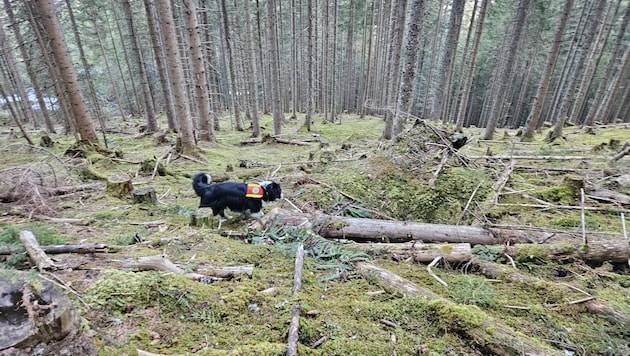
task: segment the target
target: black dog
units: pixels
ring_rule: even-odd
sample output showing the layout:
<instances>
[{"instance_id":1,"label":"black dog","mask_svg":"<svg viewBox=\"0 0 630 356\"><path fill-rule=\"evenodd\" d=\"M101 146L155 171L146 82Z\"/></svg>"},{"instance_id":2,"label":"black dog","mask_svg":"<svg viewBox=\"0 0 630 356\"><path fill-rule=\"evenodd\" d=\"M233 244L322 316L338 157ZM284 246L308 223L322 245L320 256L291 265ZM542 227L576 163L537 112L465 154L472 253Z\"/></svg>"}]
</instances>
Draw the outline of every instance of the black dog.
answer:
<instances>
[{"instance_id":1,"label":"black dog","mask_svg":"<svg viewBox=\"0 0 630 356\"><path fill-rule=\"evenodd\" d=\"M211 176L206 173L197 173L192 180L192 186L196 193L200 198L200 208L205 207L211 207L214 215L219 215L225 218L229 217L224 213L226 208L236 212L249 212L253 217L260 218L263 216L262 207L262 203L284 198L283 197L280 185L272 181L265 181L257 183L248 183L226 182L211 184Z\"/></svg>"}]
</instances>

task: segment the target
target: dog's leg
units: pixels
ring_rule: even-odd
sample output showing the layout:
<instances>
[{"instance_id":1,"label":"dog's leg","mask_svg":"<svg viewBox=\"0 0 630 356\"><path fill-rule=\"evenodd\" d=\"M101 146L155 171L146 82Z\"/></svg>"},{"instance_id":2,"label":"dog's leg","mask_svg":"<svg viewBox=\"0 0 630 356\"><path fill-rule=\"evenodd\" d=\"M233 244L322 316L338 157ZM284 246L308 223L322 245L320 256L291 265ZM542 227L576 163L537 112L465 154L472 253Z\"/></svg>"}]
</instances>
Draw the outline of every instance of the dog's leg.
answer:
<instances>
[{"instance_id":1,"label":"dog's leg","mask_svg":"<svg viewBox=\"0 0 630 356\"><path fill-rule=\"evenodd\" d=\"M257 219L261 219L264 215L264 214L261 209L261 211L259 211L255 213L251 213L251 216Z\"/></svg>"}]
</instances>

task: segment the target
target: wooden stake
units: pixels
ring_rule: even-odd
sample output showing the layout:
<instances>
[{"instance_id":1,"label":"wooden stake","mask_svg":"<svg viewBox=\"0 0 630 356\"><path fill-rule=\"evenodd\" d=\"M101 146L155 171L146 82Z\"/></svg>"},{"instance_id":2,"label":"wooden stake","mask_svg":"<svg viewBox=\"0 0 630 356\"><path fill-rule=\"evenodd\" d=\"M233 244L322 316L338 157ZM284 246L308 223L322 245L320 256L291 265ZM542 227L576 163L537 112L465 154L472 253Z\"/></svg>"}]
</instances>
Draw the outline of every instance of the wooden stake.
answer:
<instances>
[{"instance_id":1,"label":"wooden stake","mask_svg":"<svg viewBox=\"0 0 630 356\"><path fill-rule=\"evenodd\" d=\"M289 356L293 356L297 355L297 348L299 333L299 323L300 305L299 300L296 300L293 307L291 321L288 336L288 347L286 355ZM295 266L294 281L292 293L294 299L296 299L301 288L304 254L304 250L303 245L299 244L296 254Z\"/></svg>"}]
</instances>

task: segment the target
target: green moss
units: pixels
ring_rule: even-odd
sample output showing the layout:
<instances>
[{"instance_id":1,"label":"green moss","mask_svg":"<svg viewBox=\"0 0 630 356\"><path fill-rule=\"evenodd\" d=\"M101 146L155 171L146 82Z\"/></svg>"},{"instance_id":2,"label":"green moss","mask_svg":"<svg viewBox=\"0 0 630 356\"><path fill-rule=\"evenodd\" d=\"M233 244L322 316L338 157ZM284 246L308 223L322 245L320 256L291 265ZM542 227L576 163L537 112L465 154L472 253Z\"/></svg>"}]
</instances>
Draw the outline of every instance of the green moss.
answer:
<instances>
[{"instance_id":1,"label":"green moss","mask_svg":"<svg viewBox=\"0 0 630 356\"><path fill-rule=\"evenodd\" d=\"M430 302L428 306L435 314L433 317L436 323L438 323L441 328L454 331L461 330L465 330L478 327L482 325L485 318L484 314L477 306L467 305L459 305L450 303L444 300L435 300Z\"/></svg>"}]
</instances>

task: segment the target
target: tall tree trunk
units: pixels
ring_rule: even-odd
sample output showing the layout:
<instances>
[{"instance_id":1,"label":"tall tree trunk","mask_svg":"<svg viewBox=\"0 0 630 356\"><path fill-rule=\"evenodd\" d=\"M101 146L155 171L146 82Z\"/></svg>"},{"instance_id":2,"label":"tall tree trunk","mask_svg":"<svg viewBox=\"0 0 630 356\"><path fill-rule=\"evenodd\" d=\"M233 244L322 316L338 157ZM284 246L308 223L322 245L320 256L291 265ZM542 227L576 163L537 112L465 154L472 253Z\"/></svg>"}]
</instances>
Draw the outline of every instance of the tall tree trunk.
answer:
<instances>
[{"instance_id":1,"label":"tall tree trunk","mask_svg":"<svg viewBox=\"0 0 630 356\"><path fill-rule=\"evenodd\" d=\"M165 62L166 61L161 39L159 35L160 31L154 6L150 0L143 0L145 9L147 16L147 20L153 51L163 95L164 101L164 108L167 119L168 129L173 132L178 132L178 125L176 121L176 117L171 88L169 84L168 71Z\"/></svg>"},{"instance_id":2,"label":"tall tree trunk","mask_svg":"<svg viewBox=\"0 0 630 356\"><path fill-rule=\"evenodd\" d=\"M270 46L270 62L272 102L273 120L273 128L272 135L277 136L281 134L281 129L284 118L282 112L280 93L280 75L277 31L276 26L277 19L276 12L276 0L267 0L268 20L268 26Z\"/></svg>"},{"instance_id":3,"label":"tall tree trunk","mask_svg":"<svg viewBox=\"0 0 630 356\"><path fill-rule=\"evenodd\" d=\"M130 112L134 115L137 115L139 111L138 106L141 102L138 96L140 94L136 84L134 75L135 71L132 67L130 61L131 56L128 53L125 40L124 39L123 31L121 27L119 16L117 10L118 1L110 0L111 8L114 15L114 22L116 26L118 37L118 43L122 49L124 55L122 58L127 69L127 73L124 73L122 67L119 62L119 68L121 72L122 78L124 78L123 83L125 83L125 90L127 81L128 81L131 87L131 92L126 91ZM115 40L113 31L111 31L110 36L113 44Z\"/></svg>"},{"instance_id":4,"label":"tall tree trunk","mask_svg":"<svg viewBox=\"0 0 630 356\"><path fill-rule=\"evenodd\" d=\"M595 72L605 51L612 26L610 22L611 15L614 9L618 10L620 3L619 1L615 7L610 3L607 13L601 21L602 23L600 27L598 36L593 45L586 61L586 68L582 77L580 84L577 85L577 92L569 117L575 122L583 122L582 115L589 90L595 78Z\"/></svg>"},{"instance_id":5,"label":"tall tree trunk","mask_svg":"<svg viewBox=\"0 0 630 356\"><path fill-rule=\"evenodd\" d=\"M291 63L292 67L291 74L291 92L292 96L291 105L292 114L290 120L297 120L298 102L298 59L298 49L297 42L298 40L296 23L297 21L297 9L296 0L291 0Z\"/></svg>"},{"instance_id":6,"label":"tall tree trunk","mask_svg":"<svg viewBox=\"0 0 630 356\"><path fill-rule=\"evenodd\" d=\"M31 10L37 14L40 20L50 39L50 47L64 83L74 122L81 139L98 144L98 137L93 127L92 121L85 102L78 79L62 29L56 14L52 0L33 0Z\"/></svg>"},{"instance_id":7,"label":"tall tree trunk","mask_svg":"<svg viewBox=\"0 0 630 356\"><path fill-rule=\"evenodd\" d=\"M184 75L182 65L179 54L175 25L173 21L173 13L171 7L170 0L156 0L156 8L164 38L164 43L168 70L172 89L177 122L179 122L181 142L181 153L188 155L197 155L197 149L194 137L192 121L190 116L189 99L185 90Z\"/></svg>"},{"instance_id":8,"label":"tall tree trunk","mask_svg":"<svg viewBox=\"0 0 630 356\"><path fill-rule=\"evenodd\" d=\"M246 29L246 42L248 61L246 65L246 71L249 73L248 78L248 86L250 106L252 111L252 137L260 137L261 133L259 113L258 96L258 88L259 82L256 55L254 50L253 35L253 28L250 7L250 2L246 0L245 5Z\"/></svg>"},{"instance_id":9,"label":"tall tree trunk","mask_svg":"<svg viewBox=\"0 0 630 356\"><path fill-rule=\"evenodd\" d=\"M435 96L435 89L433 89L433 83L434 69L438 52L438 45L442 31L440 31L442 20L442 14L445 7L444 0L440 0L435 33L432 39L432 43L430 52L431 56L428 68L424 101L423 105L422 118L432 120L430 108L431 108L430 102ZM440 90L441 88L436 89Z\"/></svg>"},{"instance_id":10,"label":"tall tree trunk","mask_svg":"<svg viewBox=\"0 0 630 356\"><path fill-rule=\"evenodd\" d=\"M20 77L13 48L6 35L3 26L0 26L0 47L2 50L2 56L6 62L8 69L7 73L10 77L8 81L14 83L17 90L17 93L21 100L15 102L16 106L21 106L21 110L25 113L26 121L38 128L37 118L34 112L27 92L24 84ZM16 115L15 120L17 122L22 121Z\"/></svg>"},{"instance_id":11,"label":"tall tree trunk","mask_svg":"<svg viewBox=\"0 0 630 356\"><path fill-rule=\"evenodd\" d=\"M569 74L570 78L567 87L563 90L563 94L560 106L557 112L556 121L553 132L549 140L552 141L561 136L565 122L571 119L568 115L571 108L574 93L579 79L583 74L584 66L588 57L587 52L591 49L600 24L600 17L606 7L606 1L599 1L594 5L595 9L591 19L590 26L586 34L582 44L578 49L578 56L576 65Z\"/></svg>"},{"instance_id":12,"label":"tall tree trunk","mask_svg":"<svg viewBox=\"0 0 630 356\"><path fill-rule=\"evenodd\" d=\"M613 73L617 65L617 60L621 52L628 25L630 22L630 6L627 6L622 22L618 30L616 40L610 53L605 73L600 82L595 97L593 101L594 105L590 109L585 120L585 125L592 126L595 121L597 113L600 107L600 104L604 102L604 96L609 83L612 81Z\"/></svg>"},{"instance_id":13,"label":"tall tree trunk","mask_svg":"<svg viewBox=\"0 0 630 356\"><path fill-rule=\"evenodd\" d=\"M398 97L398 105L399 109L395 119L395 126L392 138L397 137L403 130L406 118L410 111L412 103L412 93L415 76L417 54L420 50L419 46L424 24L424 15L426 7L426 0L411 0L410 9L407 19L403 59L402 77Z\"/></svg>"},{"instance_id":14,"label":"tall tree trunk","mask_svg":"<svg viewBox=\"0 0 630 356\"><path fill-rule=\"evenodd\" d=\"M393 0L391 12L391 20L394 24L390 28L390 44L388 62L388 80L386 84L386 98L387 102L385 116L385 127L383 133L382 138L388 140L393 138L394 130L394 121L399 109L397 106L398 87L400 72L401 55L405 21L406 0Z\"/></svg>"},{"instance_id":15,"label":"tall tree trunk","mask_svg":"<svg viewBox=\"0 0 630 356\"><path fill-rule=\"evenodd\" d=\"M454 69L456 51L459 41L459 37L464 9L465 0L454 0L451 8L451 12L447 35L445 41L445 49L440 70L439 71L438 88L436 100L434 102L431 117L437 120L447 121L448 117L447 105L451 96L451 87L450 83Z\"/></svg>"},{"instance_id":16,"label":"tall tree trunk","mask_svg":"<svg viewBox=\"0 0 630 356\"><path fill-rule=\"evenodd\" d=\"M552 79L552 75L558 58L559 52L566 29L574 0L566 0L565 4L554 38L553 43L547 58L544 70L535 95L531 110L526 122L522 137L522 141L526 141L531 140L540 120L544 101L546 96Z\"/></svg>"},{"instance_id":17,"label":"tall tree trunk","mask_svg":"<svg viewBox=\"0 0 630 356\"><path fill-rule=\"evenodd\" d=\"M8 17L10 26L13 30L20 53L24 61L28 75L35 93L40 110L42 114L47 131L53 133L55 132L54 124L50 116L49 110L46 103L43 98L43 92L36 71L30 58L26 50L25 43L20 28L17 24L10 0L4 0L4 7Z\"/></svg>"},{"instance_id":18,"label":"tall tree trunk","mask_svg":"<svg viewBox=\"0 0 630 356\"><path fill-rule=\"evenodd\" d=\"M511 34L506 40L508 44L504 48L506 49L505 58L499 62L492 80L495 84L493 91L489 93L490 111L488 115L489 116L484 135L484 139L488 140L492 139L501 114L506 92L506 87L509 82L508 78L512 75L511 71L516 58L517 50L522 39L523 31L527 22L529 8L531 7L531 0L520 0Z\"/></svg>"},{"instance_id":19,"label":"tall tree trunk","mask_svg":"<svg viewBox=\"0 0 630 356\"><path fill-rule=\"evenodd\" d=\"M138 35L133 17L131 6L129 0L122 0L121 2L124 10L130 38L132 52L140 78L140 85L142 89L142 103L144 107L144 112L146 116L147 129L147 133L153 133L159 130L155 112L153 96L149 86L149 79L146 72L144 59L141 51L141 47L138 41ZM65 1L70 2L70 0Z\"/></svg>"},{"instance_id":20,"label":"tall tree trunk","mask_svg":"<svg viewBox=\"0 0 630 356\"><path fill-rule=\"evenodd\" d=\"M366 17L369 16L370 20L367 26L364 37L367 37L367 54L363 58L362 63L364 63L367 68L363 83L363 89L361 92L361 97L359 101L359 110L361 119L365 118L367 110L367 101L371 80L371 72L373 63L372 58L372 45L373 33L372 29L374 21L374 0L372 0L369 15L367 9L367 1L365 10L366 12Z\"/></svg>"},{"instance_id":21,"label":"tall tree trunk","mask_svg":"<svg viewBox=\"0 0 630 356\"><path fill-rule=\"evenodd\" d=\"M315 80L314 65L314 53L313 49L314 45L313 40L313 23L314 25L313 16L314 18L313 9L313 0L307 0L307 60L306 58L307 66L307 81L306 104L306 111L304 125L307 131L311 132L312 118L314 111L315 99L314 97L315 93L314 84Z\"/></svg>"},{"instance_id":22,"label":"tall tree trunk","mask_svg":"<svg viewBox=\"0 0 630 356\"><path fill-rule=\"evenodd\" d=\"M230 33L230 28L227 9L226 0L219 0L220 4L224 40L226 51L228 75L228 79L231 93L230 92L231 107L236 131L244 131L238 100L238 91L236 83L235 60Z\"/></svg>"},{"instance_id":23,"label":"tall tree trunk","mask_svg":"<svg viewBox=\"0 0 630 356\"><path fill-rule=\"evenodd\" d=\"M211 115L209 97L203 52L202 51L200 34L196 8L194 0L184 0L183 5L186 22L187 31L189 38L193 73L192 77L194 82L194 89L196 97L196 102L199 126L202 127L202 123L206 123L200 133L200 138L207 141L216 142L212 125L207 124Z\"/></svg>"}]
</instances>

